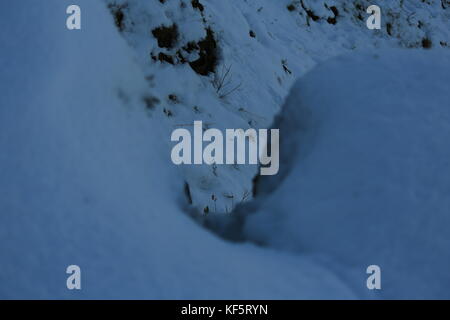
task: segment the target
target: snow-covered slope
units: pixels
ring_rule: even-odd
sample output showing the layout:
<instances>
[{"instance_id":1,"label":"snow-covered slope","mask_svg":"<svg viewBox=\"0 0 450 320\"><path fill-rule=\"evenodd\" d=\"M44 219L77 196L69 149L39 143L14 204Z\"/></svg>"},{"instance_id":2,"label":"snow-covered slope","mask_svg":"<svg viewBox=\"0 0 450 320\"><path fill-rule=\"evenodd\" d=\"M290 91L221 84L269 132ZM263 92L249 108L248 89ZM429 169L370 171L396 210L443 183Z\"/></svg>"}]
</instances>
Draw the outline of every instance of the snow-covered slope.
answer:
<instances>
[{"instance_id":1,"label":"snow-covered slope","mask_svg":"<svg viewBox=\"0 0 450 320\"><path fill-rule=\"evenodd\" d=\"M380 265L383 275L381 296L387 298L449 298L450 274L450 161L449 139L450 135L450 54L446 51L426 52L402 50L339 57L316 68L295 85L275 125L280 127L284 138L281 146L285 151L283 164L289 173L283 182L271 178L260 181L261 196L256 204L256 213L247 218L244 229L247 237L271 247L288 250L304 255L312 254L323 257L330 268L341 265L339 273L351 283L371 265ZM361 281L354 290L367 290ZM263 191L277 189L270 195Z\"/></svg>"},{"instance_id":2,"label":"snow-covered slope","mask_svg":"<svg viewBox=\"0 0 450 320\"><path fill-rule=\"evenodd\" d=\"M279 110L294 80L314 67L317 63L343 53L357 50L389 47L422 48L446 48L450 40L450 15L448 2L439 0L428 1L412 0L373 1L359 0L336 1L332 0L230 0L226 1L208 0L105 0L122 35L133 49L139 61L140 66L152 87L144 98L148 102L150 115L165 124L168 137L172 130L180 127L191 128L194 120L202 120L205 128L264 128L270 126L274 116ZM255 166L181 166L180 170L188 184L193 204L201 213L208 207L210 213L219 212L230 212L235 205L251 199L252 180L257 171ZM371 4L380 4L382 11L382 30L370 30L366 27L367 9ZM216 79L222 79L230 69L222 89L218 90Z\"/></svg>"},{"instance_id":3,"label":"snow-covered slope","mask_svg":"<svg viewBox=\"0 0 450 320\"><path fill-rule=\"evenodd\" d=\"M400 8L398 33L389 40L385 32L369 32L362 21L353 17L353 2L334 2L340 13L335 25L326 21L334 10L313 8L321 18L313 20L303 6L313 6L313 1L296 2L292 11L287 10L288 1L200 1L202 5L172 0L131 1L116 14L123 2L102 1L76 0L82 9L82 31L65 30L65 10L72 0L20 1L12 2L1 14L0 39L4 45L0 57L0 238L0 298L330 298L370 297L365 286L365 264L380 264L383 269L383 287L388 298L407 295L446 297L448 261L445 212L448 208L447 154L440 135L448 135L448 109L442 108L441 97L447 100L446 53L365 55L337 60L310 73L293 92L279 126L289 133L282 133L282 150L289 150L287 146L299 146L299 153L283 160L284 185L261 181L260 190L279 189L265 201L254 202L258 212L244 222L243 236L249 243L230 243L205 230L184 214L183 180L188 180L195 206L213 208L211 192L218 196L217 212L230 210L250 189L256 168L224 167L212 171L212 167L176 168L170 162L169 131L199 119L217 128L261 127L270 125L294 78L311 69L318 62L355 47L404 46L427 33L436 47L448 34L446 12L435 2L409 2ZM192 39L198 43L181 55L193 63L210 50L208 27L214 32L220 60L216 70L232 65L233 77L231 88L242 82L240 88L222 98L211 82L215 77L198 74L202 59L196 64L162 62ZM160 48L151 30L177 22L180 37L173 48ZM69 291L66 287L66 266L78 264L82 271L82 291ZM359 149L373 155L375 148L353 139L352 132L376 146L376 150L392 152L392 157L371 159ZM425 17L420 27L403 23L410 9ZM357 210L364 209L367 201L374 224L367 226ZM296 107L304 100L311 109L311 117L300 117ZM330 146L349 142L346 155ZM377 109L387 93L397 100ZM374 177L371 165L378 170L375 179L359 181L357 177ZM290 120L309 125L296 131ZM332 213L354 214L352 221ZM373 237L363 246L365 231ZM333 229L327 221L337 221ZM377 230L385 230L379 240ZM410 276L417 282L406 283ZM255 246L255 241L268 247Z\"/></svg>"},{"instance_id":4,"label":"snow-covered slope","mask_svg":"<svg viewBox=\"0 0 450 320\"><path fill-rule=\"evenodd\" d=\"M179 199L182 192L182 185L168 159L169 149L160 142L159 122L147 116L140 98L147 88L143 75L133 61L133 56L111 23L111 18L105 7L92 0L77 0L86 14L96 20L85 19L82 31L67 31L60 18L69 1L47 0L44 5L34 1L16 2L8 8L8 15L1 15L5 25L0 39L8 45L1 56L0 136L0 298L187 298L285 298L354 297L353 293L334 274L312 260L270 250L264 250L249 244L239 245L224 242L197 225L180 210ZM66 287L66 267L73 264L81 266L82 291L69 291Z\"/></svg>"}]
</instances>

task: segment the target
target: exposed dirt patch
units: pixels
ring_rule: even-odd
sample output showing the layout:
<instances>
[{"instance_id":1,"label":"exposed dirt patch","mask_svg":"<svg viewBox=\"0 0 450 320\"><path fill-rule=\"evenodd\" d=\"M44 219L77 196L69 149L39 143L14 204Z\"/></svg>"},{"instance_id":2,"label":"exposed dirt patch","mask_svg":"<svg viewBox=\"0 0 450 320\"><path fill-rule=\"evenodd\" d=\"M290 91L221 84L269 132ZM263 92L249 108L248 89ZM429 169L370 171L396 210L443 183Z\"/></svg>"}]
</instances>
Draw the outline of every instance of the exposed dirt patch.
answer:
<instances>
[{"instance_id":1,"label":"exposed dirt patch","mask_svg":"<svg viewBox=\"0 0 450 320\"><path fill-rule=\"evenodd\" d=\"M426 49L428 49L432 48L432 42L431 40L427 38L423 38L422 41L422 47Z\"/></svg>"},{"instance_id":2,"label":"exposed dirt patch","mask_svg":"<svg viewBox=\"0 0 450 320\"><path fill-rule=\"evenodd\" d=\"M319 16L315 15L315 13L310 9L306 7L303 1L301 1L301 5L303 9L306 13L310 19L312 19L313 21L317 21L321 18Z\"/></svg>"},{"instance_id":3,"label":"exposed dirt patch","mask_svg":"<svg viewBox=\"0 0 450 320\"><path fill-rule=\"evenodd\" d=\"M205 38L198 42L199 52L200 57L196 60L189 63L192 69L198 74L206 76L210 73L216 72L215 71L218 61L217 43L212 29L208 27L206 30L207 34Z\"/></svg>"},{"instance_id":4,"label":"exposed dirt patch","mask_svg":"<svg viewBox=\"0 0 450 320\"><path fill-rule=\"evenodd\" d=\"M119 31L122 32L125 28L125 15L124 11L127 7L129 5L125 4L120 5L116 4L111 4L107 6L114 18L114 22Z\"/></svg>"},{"instance_id":5,"label":"exposed dirt patch","mask_svg":"<svg viewBox=\"0 0 450 320\"><path fill-rule=\"evenodd\" d=\"M173 65L189 63L190 67L198 74L205 76L215 72L219 59L217 42L214 33L210 27L205 28L206 33L206 37L196 42L192 40L172 54L161 52L157 54L153 53L150 54L153 61L159 61L163 63L168 63ZM178 37L178 32L175 24L173 27L161 27L157 28L152 31L153 35L158 39L158 44L161 48L172 49L175 44ZM197 51L199 58L193 61L189 61L186 54L190 54Z\"/></svg>"},{"instance_id":6,"label":"exposed dirt patch","mask_svg":"<svg viewBox=\"0 0 450 320\"><path fill-rule=\"evenodd\" d=\"M191 4L194 9L198 9L201 13L202 12L204 11L204 7L200 2L199 0L192 0L191 3Z\"/></svg>"},{"instance_id":7,"label":"exposed dirt patch","mask_svg":"<svg viewBox=\"0 0 450 320\"><path fill-rule=\"evenodd\" d=\"M143 99L143 101L145 105L148 110L153 110L160 102L161 101L157 98L153 96L144 96Z\"/></svg>"},{"instance_id":8,"label":"exposed dirt patch","mask_svg":"<svg viewBox=\"0 0 450 320\"><path fill-rule=\"evenodd\" d=\"M171 49L176 43L179 35L178 30L178 28L176 24L171 24L173 25L169 27L163 26L161 26L152 30L152 32L153 36L157 39L159 47L164 48Z\"/></svg>"},{"instance_id":9,"label":"exposed dirt patch","mask_svg":"<svg viewBox=\"0 0 450 320\"><path fill-rule=\"evenodd\" d=\"M291 11L292 12L296 10L296 6L293 4L289 4L287 7L288 11Z\"/></svg>"},{"instance_id":10,"label":"exposed dirt patch","mask_svg":"<svg viewBox=\"0 0 450 320\"><path fill-rule=\"evenodd\" d=\"M329 17L327 20L328 23L331 24L335 25L337 22L337 18L339 15L339 10L335 7L337 6L331 6L329 9L333 12L334 16L335 17Z\"/></svg>"}]
</instances>

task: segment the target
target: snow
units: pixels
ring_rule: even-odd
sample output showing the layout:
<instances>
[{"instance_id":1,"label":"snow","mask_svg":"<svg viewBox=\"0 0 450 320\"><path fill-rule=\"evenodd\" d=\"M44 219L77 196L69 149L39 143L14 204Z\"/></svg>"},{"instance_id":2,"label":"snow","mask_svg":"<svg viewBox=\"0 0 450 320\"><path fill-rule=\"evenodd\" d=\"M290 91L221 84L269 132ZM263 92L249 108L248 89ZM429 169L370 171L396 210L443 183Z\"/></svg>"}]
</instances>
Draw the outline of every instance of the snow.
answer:
<instances>
[{"instance_id":1,"label":"snow","mask_svg":"<svg viewBox=\"0 0 450 320\"><path fill-rule=\"evenodd\" d=\"M160 102L152 112L152 116L160 120L167 130L166 136L180 126L190 129L195 120L202 120L206 128L231 129L266 128L271 125L274 115L278 113L295 79L305 74L319 63L337 55L358 50L371 50L377 48L421 48L424 37L431 40L433 48L442 47L441 43L450 43L450 13L442 8L441 1L409 1L397 0L380 2L382 10L382 30L368 30L366 24L367 14L364 9L377 2L361 0L356 1L306 0L301 1L281 0L236 0L232 1L200 0L204 11L193 8L190 1L169 0L162 3L156 0L105 0L108 4L122 7L121 11L124 15L122 35L135 53L140 67L146 75L152 77L151 95L157 97ZM225 166L218 165L215 169L210 166L182 166L178 169L189 185L194 207L201 213L205 207L214 208L210 213L230 212L235 205L251 199L252 180L258 169L251 165ZM161 53L176 57L178 50L191 61L196 59L196 51L190 57L182 48L190 41L196 42L206 36L206 28L211 28L217 42L219 61L216 72L220 75L230 67L229 84L225 93L238 86L240 87L222 99L211 83L215 76L200 76L186 63L175 62L175 65L152 60L149 56ZM162 25L167 26L178 25L179 37L172 49L160 48L157 41L151 34L151 30ZM167 100L169 94L175 94L179 101L175 104ZM305 9L312 11L320 20L313 21L308 15ZM327 20L334 17L333 5L337 11L336 24L331 24ZM294 4L295 11L287 11L288 4ZM163 110L170 110L171 116L167 117ZM255 37L249 35L250 31L254 31ZM213 195L218 201L212 201Z\"/></svg>"},{"instance_id":2,"label":"snow","mask_svg":"<svg viewBox=\"0 0 450 320\"><path fill-rule=\"evenodd\" d=\"M216 299L353 297L351 290L331 272L313 261L281 252L259 248L251 244L233 244L222 240L199 226L181 210L182 185L169 159L170 149L163 144L158 120L147 116L139 94L148 87L127 46L109 22L111 18L103 6L93 1L78 1L83 11L95 17L94 21L86 19L82 31L66 31L59 18L69 3L55 0L47 5L33 7L27 12L19 3L9 10L9 21L34 21L26 27L11 22L4 39L11 49L2 56L2 66L18 58L25 58L23 68L16 67L1 74L0 82L8 86L1 98L0 121L0 200L0 298L103 298ZM73 264L81 266L82 291L69 291L66 287L66 267Z\"/></svg>"},{"instance_id":3,"label":"snow","mask_svg":"<svg viewBox=\"0 0 450 320\"><path fill-rule=\"evenodd\" d=\"M445 50L431 52L398 50L346 56L333 59L315 69L296 83L275 125L283 136L280 148L285 151L280 164L289 172L284 181L269 179L261 182L261 190L277 190L270 194L262 193L255 213L246 220L244 229L247 237L271 247L306 255L321 256L331 266L336 264L341 266L340 273L353 280L371 264L379 265L383 273L383 289L379 296L386 298L449 298L450 272L450 237L447 229L450 224L450 150L447 145L450 134L450 73L450 54ZM368 291L362 281L356 291Z\"/></svg>"},{"instance_id":4,"label":"snow","mask_svg":"<svg viewBox=\"0 0 450 320\"><path fill-rule=\"evenodd\" d=\"M77 0L82 12L82 31L68 31L65 27L65 8L73 2L62 0L33 1L23 0L3 9L0 39L4 45L0 58L2 93L0 103L0 298L59 298L238 299L365 298L417 296L447 297L448 243L446 233L448 206L448 152L444 142L449 133L448 96L448 53L438 51L367 54L340 58L321 65L328 58L359 48L419 46L424 32L436 43L448 39L448 14L434 2L408 4L408 10L419 10L425 26L406 25L407 10L400 10L395 36L389 39L384 32L370 33L347 6L347 2L335 2L342 14L339 29L324 20L332 12L317 5L318 22L309 21L303 10L287 11L288 1L201 1L205 6L204 17L188 4L182 11L178 1L132 1L125 8L125 29L119 33L104 1ZM210 166L175 167L170 160L170 131L197 119L220 129L270 126L295 79L313 69L294 89L279 123L282 147L281 175L261 182L261 198L248 204L255 214L212 215L243 221L242 244L219 238L185 214L192 211L183 194L184 180L190 183L195 209L211 206L211 192L219 197L217 213L231 210L251 188L256 166L219 167L215 177ZM160 25L175 22L180 26L179 44L204 38L206 25L214 29L221 51L221 65L233 66L233 82L244 85L224 99L219 98L209 77L199 76L186 64L172 65L150 61L149 52L173 54L176 49L160 49L150 30ZM365 287L365 268L376 262L383 270L383 291L372 296ZM69 291L66 287L66 267L73 264L81 266L82 291ZM151 111L146 107L145 98L156 97L161 102ZM177 95L178 103L166 99L172 93ZM302 118L305 108L311 108L311 116ZM163 110L171 109L173 117L167 117ZM257 38L247 36L251 27ZM298 145L298 155L289 150ZM388 9L396 11L394 0ZM234 201L224 195L233 192ZM282 60L291 73L284 71Z\"/></svg>"}]
</instances>

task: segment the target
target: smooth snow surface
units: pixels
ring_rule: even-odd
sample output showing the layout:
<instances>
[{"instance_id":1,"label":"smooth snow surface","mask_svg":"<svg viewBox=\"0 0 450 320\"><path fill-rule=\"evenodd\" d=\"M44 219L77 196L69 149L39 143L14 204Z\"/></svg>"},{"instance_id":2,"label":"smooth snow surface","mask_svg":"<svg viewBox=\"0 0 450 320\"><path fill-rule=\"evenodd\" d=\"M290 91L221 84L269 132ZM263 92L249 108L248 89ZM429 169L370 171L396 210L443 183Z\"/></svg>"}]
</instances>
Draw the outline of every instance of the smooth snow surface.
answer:
<instances>
[{"instance_id":1,"label":"smooth snow surface","mask_svg":"<svg viewBox=\"0 0 450 320\"><path fill-rule=\"evenodd\" d=\"M450 235L448 231L450 224L450 72L450 54L446 51L427 52L402 50L346 56L334 59L313 70L295 85L275 126L279 126L284 139L280 148L284 149L285 161L281 163L289 173L283 182L274 179L261 182L260 190L278 188L273 194L261 196L256 214L246 221L245 229L250 237L272 247L302 254L323 255L331 267L335 263L343 264L349 273L365 272L366 267L375 263L383 269L383 288L381 295L387 298L435 298L450 297ZM356 289L365 290L365 282Z\"/></svg>"}]
</instances>

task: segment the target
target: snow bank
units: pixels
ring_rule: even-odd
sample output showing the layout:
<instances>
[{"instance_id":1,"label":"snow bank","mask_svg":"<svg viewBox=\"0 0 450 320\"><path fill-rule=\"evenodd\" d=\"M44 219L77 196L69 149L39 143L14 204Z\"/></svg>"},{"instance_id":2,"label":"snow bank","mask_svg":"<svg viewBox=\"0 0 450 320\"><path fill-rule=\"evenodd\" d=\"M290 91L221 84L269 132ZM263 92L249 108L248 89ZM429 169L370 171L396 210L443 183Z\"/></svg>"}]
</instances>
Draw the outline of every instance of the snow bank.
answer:
<instances>
[{"instance_id":1,"label":"snow bank","mask_svg":"<svg viewBox=\"0 0 450 320\"><path fill-rule=\"evenodd\" d=\"M2 12L1 40L6 46L1 56L0 139L0 298L236 298L346 298L354 296L350 289L331 272L312 260L270 250L261 249L249 244L237 245L222 241L197 225L184 214L178 206L182 183L170 162L170 152L159 133L160 120L147 116L142 98L150 90L132 55L114 28L110 15L101 3L90 0L78 0L83 16L81 32L65 30L65 9L71 2L58 0L47 0L45 4L26 1L15 3ZM81 266L82 291L69 291L66 287L66 267L73 264Z\"/></svg>"},{"instance_id":2,"label":"snow bank","mask_svg":"<svg viewBox=\"0 0 450 320\"><path fill-rule=\"evenodd\" d=\"M448 47L450 36L450 12L440 0L428 1L407 1L401 0L379 1L383 14L381 30L370 30L366 27L367 7L377 3L371 0L232 0L228 1L206 0L195 1L195 5L189 0L158 1L154 0L105 0L114 15L119 13L121 34L136 54L143 73L151 79L152 95L159 100L152 111L152 115L166 126L168 136L175 129L181 127L192 129L193 120L201 120L206 128L230 129L266 128L271 125L274 115L278 113L294 81L323 61L341 54L359 50L373 50L377 48L421 48L424 43L433 48ZM252 180L257 172L256 166L199 166L181 166L180 170L189 185L193 204L201 214L207 206L210 213L221 213L230 212L236 204L251 199ZM207 28L213 31L217 52L217 71L206 76L197 74L186 61L198 59L198 50L190 50L207 35ZM178 26L178 36L172 48L160 47L151 31L162 26ZM213 84L214 77L223 77L227 68L231 69L224 88L219 94ZM162 54L171 59L171 63L157 57ZM176 103L168 99L169 94L178 98ZM225 97L220 96L233 91Z\"/></svg>"},{"instance_id":3,"label":"snow bank","mask_svg":"<svg viewBox=\"0 0 450 320\"><path fill-rule=\"evenodd\" d=\"M374 296L389 298L449 298L450 276L450 150L448 140L450 136L450 73L450 54L445 51L426 52L404 50L352 55L334 59L316 68L295 85L275 125L280 131L285 173L289 172L283 182L273 179L263 180L259 186L263 194L256 205L260 208L246 220L245 229L247 236L272 247L322 257L330 269L340 266L339 272L359 292L367 292L366 283L362 280L369 265L380 265L382 272L382 290ZM263 191L276 189L270 196Z\"/></svg>"}]
</instances>

